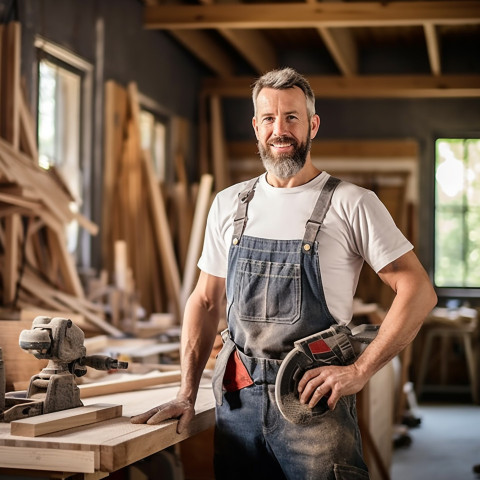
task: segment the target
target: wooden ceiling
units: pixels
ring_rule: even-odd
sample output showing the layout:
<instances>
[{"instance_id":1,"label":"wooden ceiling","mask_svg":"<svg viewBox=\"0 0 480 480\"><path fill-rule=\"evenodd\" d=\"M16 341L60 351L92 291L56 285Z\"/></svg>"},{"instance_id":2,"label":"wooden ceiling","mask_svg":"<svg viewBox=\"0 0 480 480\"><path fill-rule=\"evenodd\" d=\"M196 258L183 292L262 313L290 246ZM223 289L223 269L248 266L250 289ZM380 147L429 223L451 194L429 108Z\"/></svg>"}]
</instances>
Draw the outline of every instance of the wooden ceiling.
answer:
<instances>
[{"instance_id":1,"label":"wooden ceiling","mask_svg":"<svg viewBox=\"0 0 480 480\"><path fill-rule=\"evenodd\" d=\"M289 65L306 74L314 90L323 97L417 97L480 97L480 1L472 0L434 1L377 1L363 2L354 0L336 1L301 0L294 2L266 0L200 0L170 0L144 0L144 28L164 30L168 32L210 70L212 75L205 81L205 92L231 96L249 96L252 79L271 69Z\"/></svg>"}]
</instances>

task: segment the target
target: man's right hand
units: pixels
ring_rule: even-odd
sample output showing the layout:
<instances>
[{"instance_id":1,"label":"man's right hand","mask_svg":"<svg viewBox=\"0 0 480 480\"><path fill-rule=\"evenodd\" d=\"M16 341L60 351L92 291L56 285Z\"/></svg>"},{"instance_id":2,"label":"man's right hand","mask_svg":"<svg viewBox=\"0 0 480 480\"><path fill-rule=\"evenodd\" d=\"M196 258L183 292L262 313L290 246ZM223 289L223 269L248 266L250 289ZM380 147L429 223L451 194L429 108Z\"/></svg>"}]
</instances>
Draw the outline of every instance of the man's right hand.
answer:
<instances>
[{"instance_id":1,"label":"man's right hand","mask_svg":"<svg viewBox=\"0 0 480 480\"><path fill-rule=\"evenodd\" d=\"M194 406L191 401L183 399L176 399L153 408L141 414L131 417L130 421L134 424L141 424L156 425L166 420L175 418L179 420L177 426L177 433L181 434L195 415Z\"/></svg>"}]
</instances>

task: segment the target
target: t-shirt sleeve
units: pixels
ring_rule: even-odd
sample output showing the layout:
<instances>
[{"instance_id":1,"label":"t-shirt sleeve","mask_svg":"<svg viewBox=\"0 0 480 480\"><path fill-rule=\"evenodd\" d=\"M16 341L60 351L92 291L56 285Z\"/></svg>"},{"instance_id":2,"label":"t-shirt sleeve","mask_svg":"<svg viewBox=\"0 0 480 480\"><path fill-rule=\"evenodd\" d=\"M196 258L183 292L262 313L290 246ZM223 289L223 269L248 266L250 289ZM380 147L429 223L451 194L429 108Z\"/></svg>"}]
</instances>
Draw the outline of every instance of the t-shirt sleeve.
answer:
<instances>
[{"instance_id":1,"label":"t-shirt sleeve","mask_svg":"<svg viewBox=\"0 0 480 480\"><path fill-rule=\"evenodd\" d=\"M219 277L226 278L227 272L227 261L228 251L221 230L220 208L218 196L216 196L210 209L207 219L203 248L201 256L197 264L198 268L206 273Z\"/></svg>"},{"instance_id":2,"label":"t-shirt sleeve","mask_svg":"<svg viewBox=\"0 0 480 480\"><path fill-rule=\"evenodd\" d=\"M361 199L355 212L352 224L355 234L355 239L359 253L373 269L377 273L384 267L409 251L413 249L413 246L406 238L396 225L387 209L384 205L373 192L368 191Z\"/></svg>"}]
</instances>

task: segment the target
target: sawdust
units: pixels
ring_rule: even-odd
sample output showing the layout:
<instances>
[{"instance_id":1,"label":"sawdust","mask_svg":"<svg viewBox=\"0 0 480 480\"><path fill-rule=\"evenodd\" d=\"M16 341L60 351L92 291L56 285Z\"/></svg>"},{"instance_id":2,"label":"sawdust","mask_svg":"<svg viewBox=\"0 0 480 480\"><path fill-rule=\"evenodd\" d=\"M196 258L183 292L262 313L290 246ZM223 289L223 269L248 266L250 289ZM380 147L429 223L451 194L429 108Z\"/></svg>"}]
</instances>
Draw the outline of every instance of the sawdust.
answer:
<instances>
[{"instance_id":1,"label":"sawdust","mask_svg":"<svg viewBox=\"0 0 480 480\"><path fill-rule=\"evenodd\" d=\"M299 424L307 424L312 420L313 416L313 411L308 405L300 403L298 396L293 393L289 393L289 394L282 397L283 413L288 420L294 423Z\"/></svg>"}]
</instances>

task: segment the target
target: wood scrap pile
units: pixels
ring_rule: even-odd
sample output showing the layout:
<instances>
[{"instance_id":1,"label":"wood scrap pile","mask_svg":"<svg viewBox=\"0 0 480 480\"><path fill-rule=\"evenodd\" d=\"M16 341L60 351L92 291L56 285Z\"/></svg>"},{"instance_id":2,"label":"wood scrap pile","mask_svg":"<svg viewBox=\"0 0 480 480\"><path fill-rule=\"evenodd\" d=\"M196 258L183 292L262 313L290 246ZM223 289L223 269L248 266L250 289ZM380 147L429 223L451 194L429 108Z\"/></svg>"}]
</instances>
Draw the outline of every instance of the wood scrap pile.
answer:
<instances>
[{"instance_id":1,"label":"wood scrap pile","mask_svg":"<svg viewBox=\"0 0 480 480\"><path fill-rule=\"evenodd\" d=\"M126 89L113 81L107 81L105 93L105 148L102 225L102 255L104 267L109 273L113 283L138 291L140 304L148 314L155 312L172 312L176 324L180 323L186 298L190 293L196 278L196 263L200 252L207 212L211 199L213 179L212 175L203 175L199 186L188 186L181 150L177 150L175 159L178 182L167 190L157 179L149 153L141 148L139 120L140 108L136 83L130 83ZM177 129L182 132L183 143L187 142L185 124L176 118ZM126 254L119 254L118 244L125 245ZM121 270L130 281L122 281Z\"/></svg>"},{"instance_id":2,"label":"wood scrap pile","mask_svg":"<svg viewBox=\"0 0 480 480\"><path fill-rule=\"evenodd\" d=\"M95 328L117 335L121 332L111 327L95 305L87 300L72 256L68 250L65 231L67 225L74 219L91 234L96 234L98 228L86 218L70 209L73 199L66 186L54 169L46 170L39 167L34 124L25 99L20 87L20 23L14 22L0 26L1 63L0 90L0 263L2 272L0 286L0 301L3 308L15 311L23 308L46 309L62 312L80 312Z\"/></svg>"}]
</instances>

